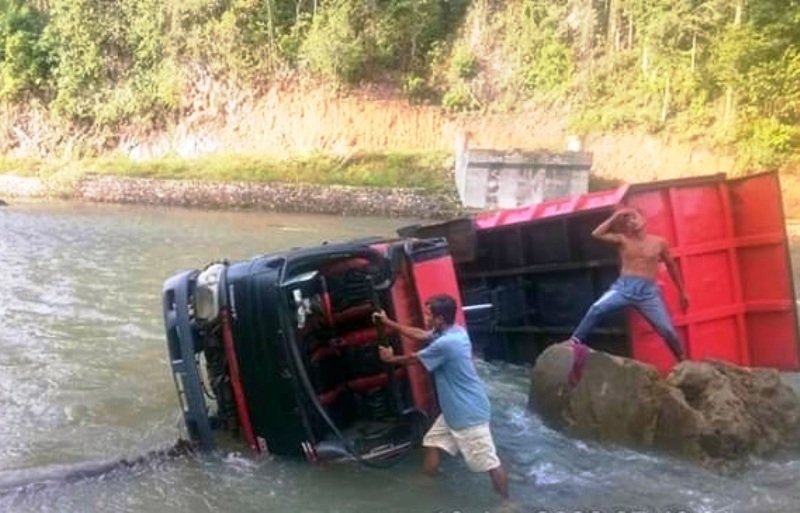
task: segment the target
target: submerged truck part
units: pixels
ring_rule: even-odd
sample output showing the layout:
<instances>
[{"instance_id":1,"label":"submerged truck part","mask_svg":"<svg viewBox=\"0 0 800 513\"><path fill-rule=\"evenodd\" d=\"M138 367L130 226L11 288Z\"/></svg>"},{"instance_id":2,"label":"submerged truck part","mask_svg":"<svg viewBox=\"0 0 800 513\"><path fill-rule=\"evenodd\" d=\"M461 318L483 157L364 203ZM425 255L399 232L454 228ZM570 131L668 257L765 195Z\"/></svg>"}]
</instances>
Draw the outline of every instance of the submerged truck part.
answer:
<instances>
[{"instance_id":1,"label":"submerged truck part","mask_svg":"<svg viewBox=\"0 0 800 513\"><path fill-rule=\"evenodd\" d=\"M383 468L419 444L423 432L438 412L431 380L421 369L388 369L378 356L378 344L391 345L398 354L419 351L420 343L374 324L372 313L380 308L405 324L422 326L422 305L432 293L447 293L461 301L445 239L419 241L371 239L338 244L328 244L255 257L251 260L180 273L167 280L164 289L165 324L173 371L189 437L208 450L225 443L247 443L254 451L303 458L312 461L351 460Z\"/></svg>"},{"instance_id":2,"label":"submerged truck part","mask_svg":"<svg viewBox=\"0 0 800 513\"><path fill-rule=\"evenodd\" d=\"M207 406L203 397L203 388L196 360L197 351L195 341L195 334L189 314L191 288L196 271L187 271L179 274L169 279L165 284L162 297L169 358L174 379L189 438L198 444L201 450L213 450L215 446Z\"/></svg>"}]
</instances>

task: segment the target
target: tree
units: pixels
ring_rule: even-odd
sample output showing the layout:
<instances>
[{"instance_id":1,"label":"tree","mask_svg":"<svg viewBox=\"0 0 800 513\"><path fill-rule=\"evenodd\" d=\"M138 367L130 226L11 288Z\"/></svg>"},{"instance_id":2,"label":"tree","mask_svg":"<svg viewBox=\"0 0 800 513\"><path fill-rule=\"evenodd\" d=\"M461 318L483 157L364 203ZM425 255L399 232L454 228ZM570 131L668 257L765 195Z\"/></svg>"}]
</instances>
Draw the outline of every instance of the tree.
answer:
<instances>
[{"instance_id":1,"label":"tree","mask_svg":"<svg viewBox=\"0 0 800 513\"><path fill-rule=\"evenodd\" d=\"M51 52L42 39L42 33L46 24L45 16L41 11L18 0L0 0L0 97L12 100L19 99L25 95L45 92L49 84L53 59Z\"/></svg>"}]
</instances>

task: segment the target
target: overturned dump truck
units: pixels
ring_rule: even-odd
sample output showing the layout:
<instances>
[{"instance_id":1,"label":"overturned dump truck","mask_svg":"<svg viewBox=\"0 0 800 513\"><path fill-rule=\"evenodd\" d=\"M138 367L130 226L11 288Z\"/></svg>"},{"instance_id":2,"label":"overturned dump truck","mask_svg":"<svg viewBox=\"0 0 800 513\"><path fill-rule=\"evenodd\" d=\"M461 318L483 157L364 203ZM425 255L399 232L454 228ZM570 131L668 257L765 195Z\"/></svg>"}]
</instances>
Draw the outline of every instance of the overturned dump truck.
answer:
<instances>
[{"instance_id":1,"label":"overturned dump truck","mask_svg":"<svg viewBox=\"0 0 800 513\"><path fill-rule=\"evenodd\" d=\"M546 201L535 205L481 212L467 218L423 226L408 226L398 231L404 236L448 238L465 304L492 304L491 315L474 319L467 328L483 358L530 364L550 345L568 338L592 303L600 296L619 275L619 262L614 248L593 238L590 232L622 204L638 208L647 220L649 232L666 238L682 273L691 306L685 312L680 309L676 288L663 267L657 281L690 360L718 359L739 365L793 371L800 369L796 299L778 174L772 172L731 179L722 174L692 178L625 185L612 189ZM638 313L631 309L606 320L588 341L592 347L654 365L664 374L676 363L662 340Z\"/></svg>"},{"instance_id":2,"label":"overturned dump truck","mask_svg":"<svg viewBox=\"0 0 800 513\"><path fill-rule=\"evenodd\" d=\"M383 363L378 356L378 345L391 345L397 354L417 351L418 343L374 323L372 313L381 308L401 323L422 326L422 305L431 294L444 292L460 299L448 245L445 239L409 240L372 239L325 245L254 257L246 262L215 262L203 268L181 272L167 279L163 288L163 306L168 352L189 438L204 450L245 441L255 452L301 457L311 461L355 460L375 463L393 461L416 444L438 411L432 383L422 367L394 368Z\"/></svg>"}]
</instances>

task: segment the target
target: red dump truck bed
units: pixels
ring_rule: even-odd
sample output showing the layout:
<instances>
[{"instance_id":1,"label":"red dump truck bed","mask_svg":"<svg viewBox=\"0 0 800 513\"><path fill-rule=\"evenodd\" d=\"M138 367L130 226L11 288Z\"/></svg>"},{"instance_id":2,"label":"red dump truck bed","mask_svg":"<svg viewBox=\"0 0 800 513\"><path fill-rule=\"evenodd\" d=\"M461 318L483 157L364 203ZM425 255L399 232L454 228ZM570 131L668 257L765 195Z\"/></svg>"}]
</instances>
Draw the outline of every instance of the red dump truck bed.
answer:
<instances>
[{"instance_id":1,"label":"red dump truck bed","mask_svg":"<svg viewBox=\"0 0 800 513\"><path fill-rule=\"evenodd\" d=\"M680 267L692 305L682 313L674 286L663 267L658 281L690 359L719 358L736 364L794 371L800 368L795 297L778 174L771 172L731 180L722 174L702 177L622 186L611 190L581 195L519 208L479 213L468 220L418 228L419 233L445 235L454 247L458 278L465 304L493 303L495 315L470 327L486 358L520 362L533 360L547 345L567 338L593 301L611 284L618 274L618 262L614 249L592 238L590 232L623 202L639 208L648 220L648 231L666 238ZM597 330L590 345L647 362L666 372L675 363L665 345L638 313L631 311L610 320Z\"/></svg>"}]
</instances>

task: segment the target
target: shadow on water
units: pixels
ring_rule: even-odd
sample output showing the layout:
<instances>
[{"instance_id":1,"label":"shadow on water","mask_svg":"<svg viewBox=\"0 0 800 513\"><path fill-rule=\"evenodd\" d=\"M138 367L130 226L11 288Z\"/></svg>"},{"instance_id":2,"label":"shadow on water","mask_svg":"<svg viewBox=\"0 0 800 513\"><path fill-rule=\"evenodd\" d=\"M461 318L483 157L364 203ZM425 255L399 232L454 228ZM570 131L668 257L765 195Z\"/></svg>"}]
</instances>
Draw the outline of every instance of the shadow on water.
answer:
<instances>
[{"instance_id":1,"label":"shadow on water","mask_svg":"<svg viewBox=\"0 0 800 513\"><path fill-rule=\"evenodd\" d=\"M125 472L134 473L176 458L194 456L194 451L190 443L179 439L173 446L165 449L153 450L134 458L123 458L103 460L95 460L69 464L62 464L7 471L0 471L0 496L5 495L16 494L40 490L45 487L69 485L83 480L104 479L116 474L120 475Z\"/></svg>"}]
</instances>

